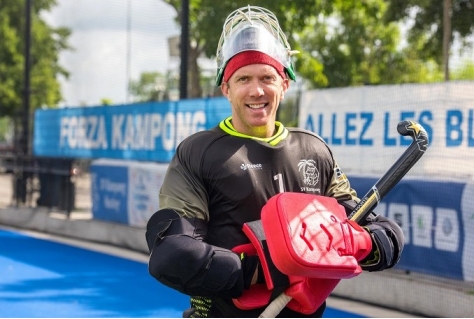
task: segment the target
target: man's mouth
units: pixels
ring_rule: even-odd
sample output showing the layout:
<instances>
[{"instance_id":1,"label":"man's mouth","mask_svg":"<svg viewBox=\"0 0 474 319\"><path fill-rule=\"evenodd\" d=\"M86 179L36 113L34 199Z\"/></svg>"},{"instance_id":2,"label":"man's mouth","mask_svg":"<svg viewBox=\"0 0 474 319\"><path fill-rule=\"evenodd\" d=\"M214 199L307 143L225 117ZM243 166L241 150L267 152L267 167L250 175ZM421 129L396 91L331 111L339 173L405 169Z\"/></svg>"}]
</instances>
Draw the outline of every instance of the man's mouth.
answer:
<instances>
[{"instance_id":1,"label":"man's mouth","mask_svg":"<svg viewBox=\"0 0 474 319\"><path fill-rule=\"evenodd\" d=\"M262 103L258 104L247 104L248 107L252 109L259 109L263 108L268 104L266 103Z\"/></svg>"}]
</instances>

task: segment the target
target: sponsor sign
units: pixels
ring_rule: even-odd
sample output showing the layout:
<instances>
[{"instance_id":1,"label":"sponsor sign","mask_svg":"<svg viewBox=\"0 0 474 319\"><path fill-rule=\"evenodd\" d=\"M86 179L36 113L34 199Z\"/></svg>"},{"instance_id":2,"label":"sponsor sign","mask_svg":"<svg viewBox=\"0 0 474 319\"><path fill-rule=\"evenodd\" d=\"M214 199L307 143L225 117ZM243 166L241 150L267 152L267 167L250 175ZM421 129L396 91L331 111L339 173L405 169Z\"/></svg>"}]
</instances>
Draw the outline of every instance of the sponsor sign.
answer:
<instances>
[{"instance_id":1,"label":"sponsor sign","mask_svg":"<svg viewBox=\"0 0 474 319\"><path fill-rule=\"evenodd\" d=\"M104 163L98 163L98 164L90 166L91 182L92 210L93 218L103 220L121 223L128 224L127 211L128 188L127 167L119 165L107 165Z\"/></svg>"},{"instance_id":2,"label":"sponsor sign","mask_svg":"<svg viewBox=\"0 0 474 319\"><path fill-rule=\"evenodd\" d=\"M108 158L166 162L170 161L178 144L185 138L195 132L211 128L217 125L219 121L230 115L230 107L226 98L214 98L212 99L186 100L174 102L145 103L116 106L69 108L53 110L36 110L35 115L35 127L33 145L35 155L53 157L98 158Z\"/></svg>"},{"instance_id":3,"label":"sponsor sign","mask_svg":"<svg viewBox=\"0 0 474 319\"><path fill-rule=\"evenodd\" d=\"M346 173L361 174L383 174L412 142L412 138L400 135L397 131L397 123L406 120L413 120L422 125L429 136L429 144L427 152L413 170L408 174L422 176L455 177L464 178L468 175L474 176L474 166L468 165L474 158L474 82L467 81L431 84L416 84L381 86L368 86L353 88L315 90L304 92L301 99L299 114L299 126L319 134L331 147L340 166Z\"/></svg>"},{"instance_id":4,"label":"sponsor sign","mask_svg":"<svg viewBox=\"0 0 474 319\"><path fill-rule=\"evenodd\" d=\"M91 175L91 180L92 208L93 218L103 220L121 223L136 227L146 227L146 223L153 213L157 211L159 202L158 193L168 166L167 164L147 163L143 162L100 159L93 162L90 167Z\"/></svg>"}]
</instances>

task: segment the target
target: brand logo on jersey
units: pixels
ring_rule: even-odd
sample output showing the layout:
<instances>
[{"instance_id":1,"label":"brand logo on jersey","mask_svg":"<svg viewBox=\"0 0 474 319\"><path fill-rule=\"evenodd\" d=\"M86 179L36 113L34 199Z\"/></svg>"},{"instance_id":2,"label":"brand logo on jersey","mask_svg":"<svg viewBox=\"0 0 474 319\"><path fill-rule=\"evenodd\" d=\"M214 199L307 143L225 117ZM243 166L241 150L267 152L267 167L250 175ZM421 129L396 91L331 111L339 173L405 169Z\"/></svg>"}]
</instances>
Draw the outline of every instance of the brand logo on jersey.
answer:
<instances>
[{"instance_id":1,"label":"brand logo on jersey","mask_svg":"<svg viewBox=\"0 0 474 319\"><path fill-rule=\"evenodd\" d=\"M243 163L243 165L242 163L240 167L242 170L246 170L263 169L262 164L248 164Z\"/></svg>"},{"instance_id":2,"label":"brand logo on jersey","mask_svg":"<svg viewBox=\"0 0 474 319\"><path fill-rule=\"evenodd\" d=\"M313 160L304 160L304 159L299 161L298 165L298 169L301 173L302 171L304 185L313 186L317 185L317 184L319 180L319 172L316 166L316 162Z\"/></svg>"}]
</instances>

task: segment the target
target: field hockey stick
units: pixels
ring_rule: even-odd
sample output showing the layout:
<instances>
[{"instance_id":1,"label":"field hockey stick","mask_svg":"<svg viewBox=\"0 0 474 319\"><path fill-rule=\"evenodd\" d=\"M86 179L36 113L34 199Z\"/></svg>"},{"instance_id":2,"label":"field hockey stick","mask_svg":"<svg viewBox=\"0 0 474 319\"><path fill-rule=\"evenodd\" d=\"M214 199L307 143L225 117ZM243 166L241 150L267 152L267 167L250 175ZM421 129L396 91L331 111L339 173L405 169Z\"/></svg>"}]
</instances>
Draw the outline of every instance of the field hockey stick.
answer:
<instances>
[{"instance_id":1,"label":"field hockey stick","mask_svg":"<svg viewBox=\"0 0 474 319\"><path fill-rule=\"evenodd\" d=\"M429 142L427 134L424 128L417 122L407 120L397 124L397 132L403 136L411 136L413 140L410 145L400 157L380 179L375 184L359 202L347 218L361 224L362 224L368 216L379 203L393 188L408 172L421 157L425 152ZM261 313L260 318L273 318L291 301L291 297L282 293L268 305L266 309Z\"/></svg>"}]
</instances>

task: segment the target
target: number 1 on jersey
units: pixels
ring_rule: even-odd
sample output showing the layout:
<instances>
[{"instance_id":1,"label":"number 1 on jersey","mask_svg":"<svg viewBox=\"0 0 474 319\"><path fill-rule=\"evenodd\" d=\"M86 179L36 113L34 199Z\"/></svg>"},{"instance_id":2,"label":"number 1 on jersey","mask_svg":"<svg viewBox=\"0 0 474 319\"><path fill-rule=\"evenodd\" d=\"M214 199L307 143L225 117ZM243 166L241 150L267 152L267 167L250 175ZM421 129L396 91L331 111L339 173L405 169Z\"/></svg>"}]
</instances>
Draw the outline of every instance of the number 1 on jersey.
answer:
<instances>
[{"instance_id":1,"label":"number 1 on jersey","mask_svg":"<svg viewBox=\"0 0 474 319\"><path fill-rule=\"evenodd\" d=\"M277 180L278 181L279 191L281 193L285 192L283 182L282 174L280 173L276 175L274 175L274 180Z\"/></svg>"}]
</instances>

